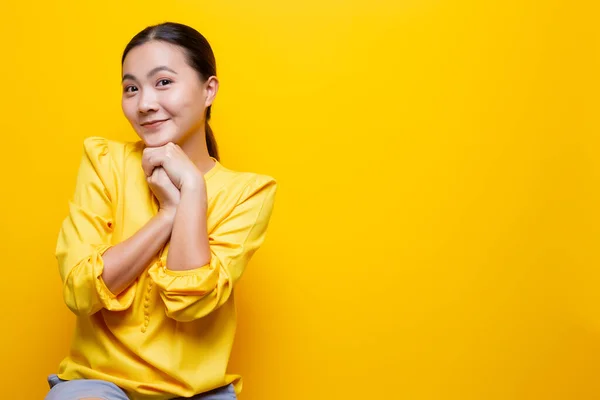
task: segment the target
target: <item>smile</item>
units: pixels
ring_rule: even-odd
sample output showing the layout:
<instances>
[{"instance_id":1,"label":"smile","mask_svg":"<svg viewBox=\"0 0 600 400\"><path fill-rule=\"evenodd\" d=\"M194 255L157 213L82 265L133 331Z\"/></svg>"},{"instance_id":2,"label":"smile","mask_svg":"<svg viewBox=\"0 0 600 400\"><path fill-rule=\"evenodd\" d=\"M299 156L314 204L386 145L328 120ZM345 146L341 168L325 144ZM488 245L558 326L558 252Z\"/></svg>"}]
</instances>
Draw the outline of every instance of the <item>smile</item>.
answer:
<instances>
[{"instance_id":1,"label":"smile","mask_svg":"<svg viewBox=\"0 0 600 400\"><path fill-rule=\"evenodd\" d=\"M156 128L160 126L165 122L169 120L167 119L163 119L165 120L158 120L148 121L140 124L145 128Z\"/></svg>"}]
</instances>

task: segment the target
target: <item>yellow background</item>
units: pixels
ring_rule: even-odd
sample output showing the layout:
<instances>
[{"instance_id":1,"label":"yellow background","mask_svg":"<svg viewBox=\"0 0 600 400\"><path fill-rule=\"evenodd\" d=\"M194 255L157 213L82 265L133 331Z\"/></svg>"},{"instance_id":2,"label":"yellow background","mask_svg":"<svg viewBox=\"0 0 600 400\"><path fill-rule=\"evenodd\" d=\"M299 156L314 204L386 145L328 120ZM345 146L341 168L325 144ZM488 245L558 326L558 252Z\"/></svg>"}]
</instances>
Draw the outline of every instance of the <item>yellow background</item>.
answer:
<instances>
[{"instance_id":1,"label":"yellow background","mask_svg":"<svg viewBox=\"0 0 600 400\"><path fill-rule=\"evenodd\" d=\"M120 53L131 36L147 25L169 19L191 24L207 36L216 52L221 88L214 110L214 126L225 166L271 174L281 183L268 238L238 288L239 330L230 370L245 375L244 400L349 399L600 399L600 232L599 81L600 61L598 9L591 1L362 0L248 1L54 1L36 2L3 0L0 15L1 52L0 73L1 190L0 353L0 390L2 399L42 399L47 389L45 380L67 352L74 320L64 305L53 253L58 226L66 214L84 138L95 134L117 139L135 139L120 110Z\"/></svg>"}]
</instances>

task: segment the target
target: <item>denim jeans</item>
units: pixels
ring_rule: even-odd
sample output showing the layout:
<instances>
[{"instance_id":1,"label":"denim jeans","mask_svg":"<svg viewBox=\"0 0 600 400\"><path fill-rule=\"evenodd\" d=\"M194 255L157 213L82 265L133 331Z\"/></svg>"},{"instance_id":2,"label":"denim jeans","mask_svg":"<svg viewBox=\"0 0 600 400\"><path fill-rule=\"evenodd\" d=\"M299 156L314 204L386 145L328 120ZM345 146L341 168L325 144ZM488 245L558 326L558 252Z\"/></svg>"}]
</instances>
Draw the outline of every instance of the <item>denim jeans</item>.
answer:
<instances>
[{"instance_id":1,"label":"denim jeans","mask_svg":"<svg viewBox=\"0 0 600 400\"><path fill-rule=\"evenodd\" d=\"M86 379L81 379L68 381L62 380L55 374L48 376L48 382L51 388L44 400L79 400L83 398L98 398L108 400L130 400L125 392L116 385L110 382L100 380ZM228 385L203 394L199 394L187 399L190 400L236 400L236 395L234 391L233 385ZM176 400L182 400L185 398L177 398Z\"/></svg>"}]
</instances>

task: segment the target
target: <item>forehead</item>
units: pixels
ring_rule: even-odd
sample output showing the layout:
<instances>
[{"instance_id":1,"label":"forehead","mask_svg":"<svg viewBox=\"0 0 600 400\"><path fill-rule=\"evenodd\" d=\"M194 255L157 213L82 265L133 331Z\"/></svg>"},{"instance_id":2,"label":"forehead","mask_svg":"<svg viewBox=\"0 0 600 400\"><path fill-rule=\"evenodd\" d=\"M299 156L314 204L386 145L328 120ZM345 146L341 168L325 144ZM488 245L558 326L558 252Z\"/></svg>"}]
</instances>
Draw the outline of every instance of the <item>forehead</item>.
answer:
<instances>
[{"instance_id":1,"label":"forehead","mask_svg":"<svg viewBox=\"0 0 600 400\"><path fill-rule=\"evenodd\" d=\"M144 72L152 69L158 66L167 66L173 69L179 69L187 67L186 55L181 47L168 43L160 41L150 41L134 48L128 53L123 63L123 73L134 73L138 71Z\"/></svg>"}]
</instances>

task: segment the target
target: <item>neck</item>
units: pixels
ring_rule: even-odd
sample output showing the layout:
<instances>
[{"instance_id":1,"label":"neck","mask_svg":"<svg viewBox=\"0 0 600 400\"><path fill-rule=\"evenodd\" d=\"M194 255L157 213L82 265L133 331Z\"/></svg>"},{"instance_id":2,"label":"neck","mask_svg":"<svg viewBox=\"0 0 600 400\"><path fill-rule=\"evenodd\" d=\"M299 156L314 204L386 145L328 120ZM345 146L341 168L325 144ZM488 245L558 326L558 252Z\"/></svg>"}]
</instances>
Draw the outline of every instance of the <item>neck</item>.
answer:
<instances>
[{"instance_id":1,"label":"neck","mask_svg":"<svg viewBox=\"0 0 600 400\"><path fill-rule=\"evenodd\" d=\"M208 152L205 136L206 136L205 129L203 128L198 131L189 135L179 144L182 149L190 159L203 174L205 174L214 167L215 163Z\"/></svg>"}]
</instances>

